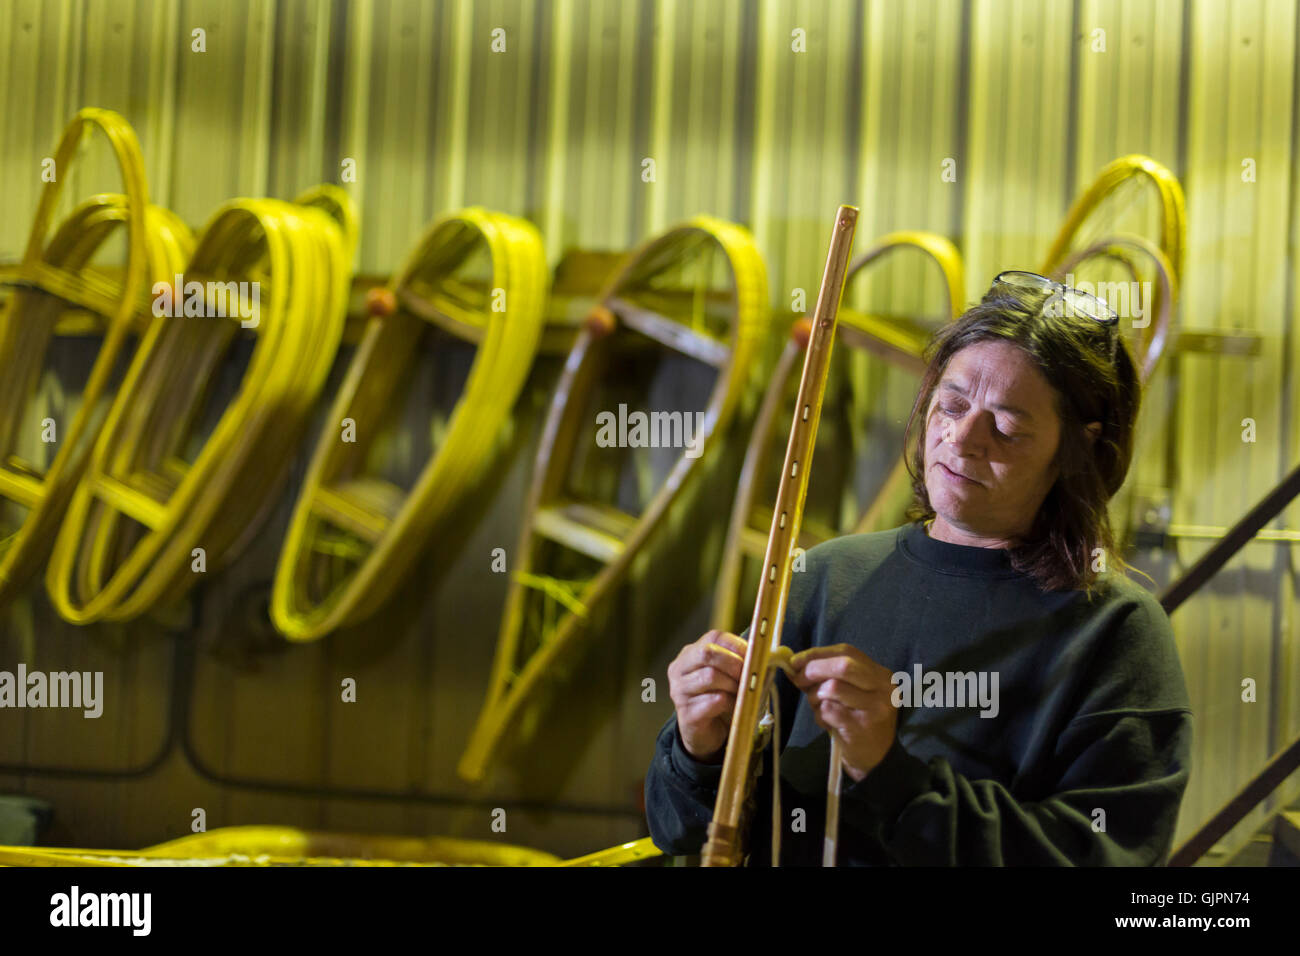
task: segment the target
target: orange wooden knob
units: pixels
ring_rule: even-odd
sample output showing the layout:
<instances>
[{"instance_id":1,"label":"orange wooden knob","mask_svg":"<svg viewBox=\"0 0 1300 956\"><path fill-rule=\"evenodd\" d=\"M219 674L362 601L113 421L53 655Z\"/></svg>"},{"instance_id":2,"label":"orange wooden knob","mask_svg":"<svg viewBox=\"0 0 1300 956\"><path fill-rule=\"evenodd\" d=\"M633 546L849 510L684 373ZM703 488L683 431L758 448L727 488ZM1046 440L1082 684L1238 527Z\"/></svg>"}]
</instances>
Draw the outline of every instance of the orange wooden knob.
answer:
<instances>
[{"instance_id":1,"label":"orange wooden knob","mask_svg":"<svg viewBox=\"0 0 1300 956\"><path fill-rule=\"evenodd\" d=\"M397 309L397 298L391 289L382 286L371 288L366 295L366 310L369 315L379 317L386 317L392 315Z\"/></svg>"},{"instance_id":2,"label":"orange wooden knob","mask_svg":"<svg viewBox=\"0 0 1300 956\"><path fill-rule=\"evenodd\" d=\"M791 336L798 344L801 350L806 350L810 340L812 332L812 321L807 317L800 317L793 325L791 329Z\"/></svg>"},{"instance_id":3,"label":"orange wooden knob","mask_svg":"<svg viewBox=\"0 0 1300 956\"><path fill-rule=\"evenodd\" d=\"M617 319L613 312L605 306L597 306L590 311L585 320L586 327L593 337L601 338L613 332L617 326Z\"/></svg>"}]
</instances>

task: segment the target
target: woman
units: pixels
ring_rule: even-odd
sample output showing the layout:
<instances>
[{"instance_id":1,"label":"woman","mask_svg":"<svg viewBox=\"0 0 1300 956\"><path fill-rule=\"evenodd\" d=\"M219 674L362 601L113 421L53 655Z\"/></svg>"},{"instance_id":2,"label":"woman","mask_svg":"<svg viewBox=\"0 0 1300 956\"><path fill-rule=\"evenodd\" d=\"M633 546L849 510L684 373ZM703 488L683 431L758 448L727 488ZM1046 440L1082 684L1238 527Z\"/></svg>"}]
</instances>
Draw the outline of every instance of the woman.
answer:
<instances>
[{"instance_id":1,"label":"woman","mask_svg":"<svg viewBox=\"0 0 1300 956\"><path fill-rule=\"evenodd\" d=\"M781 864L820 863L830 734L840 737L844 767L838 854L840 865L1154 865L1168 855L1190 769L1192 714L1169 620L1152 594L1119 573L1128 567L1114 550L1106 503L1122 485L1131 459L1141 386L1116 316L1097 299L1030 273L1003 273L981 302L935 336L926 351L927 367L904 437L914 493L907 524L895 530L835 538L807 551L805 571L793 574L782 639L796 651L793 678L776 675L780 707ZM675 713L662 730L646 783L646 811L653 841L668 854L698 854L711 819L748 631L740 636L712 630L682 650L668 670ZM771 863L771 760L766 754L749 833L750 865ZM916 442L910 440L919 414L924 418Z\"/></svg>"}]
</instances>

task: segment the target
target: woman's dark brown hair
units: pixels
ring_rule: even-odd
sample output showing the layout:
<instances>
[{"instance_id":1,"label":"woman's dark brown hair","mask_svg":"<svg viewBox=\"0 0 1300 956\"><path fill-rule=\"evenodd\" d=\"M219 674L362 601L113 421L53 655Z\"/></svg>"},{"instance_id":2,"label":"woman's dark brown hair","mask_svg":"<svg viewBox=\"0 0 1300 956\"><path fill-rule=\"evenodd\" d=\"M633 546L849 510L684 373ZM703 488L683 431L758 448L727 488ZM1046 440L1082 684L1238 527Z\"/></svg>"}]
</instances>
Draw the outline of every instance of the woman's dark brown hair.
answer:
<instances>
[{"instance_id":1,"label":"woman's dark brown hair","mask_svg":"<svg viewBox=\"0 0 1300 956\"><path fill-rule=\"evenodd\" d=\"M1106 504L1122 485L1132 458L1135 426L1141 399L1141 385L1133 357L1116 324L1109 325L1071 314L1069 309L1043 308L1048 295L1019 289L996 288L932 338L923 354L927 365L904 435L904 450L913 490L913 501L905 514L910 522L935 517L924 481L925 433L935 391L951 357L978 341L1008 341L1027 353L1052 387L1062 431L1055 461L1060 467L1059 477L1046 496L1024 541L1009 551L1013 567L1032 576L1043 590L1084 590L1091 600L1098 584L1093 551L1100 548L1111 571L1131 569L1117 551ZM1101 422L1100 435L1091 444L1085 427L1088 422ZM919 416L924 418L913 445L913 428Z\"/></svg>"}]
</instances>

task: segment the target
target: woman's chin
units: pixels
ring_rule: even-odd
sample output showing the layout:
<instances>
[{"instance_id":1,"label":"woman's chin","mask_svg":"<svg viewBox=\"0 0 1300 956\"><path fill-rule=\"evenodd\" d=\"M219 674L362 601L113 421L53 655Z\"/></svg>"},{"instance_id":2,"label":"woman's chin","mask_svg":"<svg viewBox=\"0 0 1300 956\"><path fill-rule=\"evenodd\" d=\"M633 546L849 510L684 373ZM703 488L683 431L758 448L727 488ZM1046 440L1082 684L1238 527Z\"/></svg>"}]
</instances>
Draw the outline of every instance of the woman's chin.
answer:
<instances>
[{"instance_id":1,"label":"woman's chin","mask_svg":"<svg viewBox=\"0 0 1300 956\"><path fill-rule=\"evenodd\" d=\"M983 509L977 508L974 503L948 490L942 490L937 494L931 493L930 498L931 508L936 512L936 520L942 520L950 526L962 528L968 527L972 520L977 522Z\"/></svg>"},{"instance_id":2,"label":"woman's chin","mask_svg":"<svg viewBox=\"0 0 1300 956\"><path fill-rule=\"evenodd\" d=\"M951 514L955 517L959 517L960 513L970 508L970 502L959 492L949 487L936 487L928 489L931 506L938 514Z\"/></svg>"}]
</instances>

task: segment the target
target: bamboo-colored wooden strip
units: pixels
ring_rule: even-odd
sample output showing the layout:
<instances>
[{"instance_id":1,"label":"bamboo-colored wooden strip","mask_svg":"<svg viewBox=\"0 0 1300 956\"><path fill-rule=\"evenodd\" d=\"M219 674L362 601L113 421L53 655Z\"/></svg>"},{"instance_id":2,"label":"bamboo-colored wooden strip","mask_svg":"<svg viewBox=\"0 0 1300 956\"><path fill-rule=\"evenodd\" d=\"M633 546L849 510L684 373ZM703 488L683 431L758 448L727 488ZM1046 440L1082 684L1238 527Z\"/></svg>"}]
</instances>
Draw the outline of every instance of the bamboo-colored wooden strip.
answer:
<instances>
[{"instance_id":1,"label":"bamboo-colored wooden strip","mask_svg":"<svg viewBox=\"0 0 1300 956\"><path fill-rule=\"evenodd\" d=\"M375 495L374 482L350 482L334 487L321 487L312 500L312 513L315 517L327 520L359 536L372 544L380 540L391 525L400 505L401 491L394 486L388 486L394 494Z\"/></svg>"},{"instance_id":2,"label":"bamboo-colored wooden strip","mask_svg":"<svg viewBox=\"0 0 1300 956\"><path fill-rule=\"evenodd\" d=\"M795 405L795 413L785 455L764 564L771 572L762 575L751 624L748 645L728 739L713 817L702 853L703 866L735 866L741 862L738 827L750 782L750 768L759 715L770 686L769 658L780 642L783 624L781 613L790 584L792 543L797 537L804 506L838 310L849 265L857 210L849 205L839 207L812 323L812 331ZM833 779L838 783L839 749L833 744L831 760Z\"/></svg>"},{"instance_id":3,"label":"bamboo-colored wooden strip","mask_svg":"<svg viewBox=\"0 0 1300 956\"><path fill-rule=\"evenodd\" d=\"M716 368L721 368L727 363L730 352L726 343L694 331L678 322L622 299L615 298L608 301L608 307L630 328L674 350L690 356Z\"/></svg>"},{"instance_id":4,"label":"bamboo-colored wooden strip","mask_svg":"<svg viewBox=\"0 0 1300 956\"><path fill-rule=\"evenodd\" d=\"M603 529L576 519L568 507L539 509L533 522L536 532L540 535L604 563L614 561L624 551L624 542L622 538Z\"/></svg>"}]
</instances>

